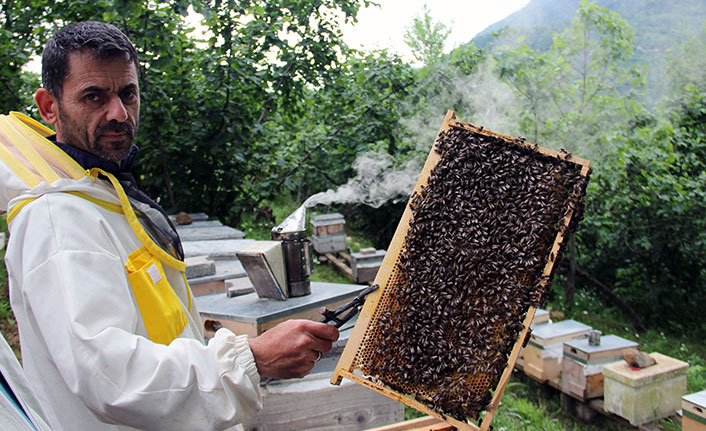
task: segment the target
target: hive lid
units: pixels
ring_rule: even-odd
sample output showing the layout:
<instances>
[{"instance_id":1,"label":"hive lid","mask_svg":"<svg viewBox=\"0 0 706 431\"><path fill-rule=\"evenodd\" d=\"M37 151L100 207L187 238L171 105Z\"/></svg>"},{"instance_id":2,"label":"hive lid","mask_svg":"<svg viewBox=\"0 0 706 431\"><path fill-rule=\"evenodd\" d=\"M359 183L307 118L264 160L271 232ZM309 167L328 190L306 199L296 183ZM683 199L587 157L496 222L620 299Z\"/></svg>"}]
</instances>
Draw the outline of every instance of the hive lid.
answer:
<instances>
[{"instance_id":1,"label":"hive lid","mask_svg":"<svg viewBox=\"0 0 706 431\"><path fill-rule=\"evenodd\" d=\"M317 215L311 217L310 222L314 227L319 226L337 224L341 224L345 223L343 215L339 213L330 213L328 214Z\"/></svg>"},{"instance_id":2,"label":"hive lid","mask_svg":"<svg viewBox=\"0 0 706 431\"><path fill-rule=\"evenodd\" d=\"M535 314L532 323L534 325L543 324L549 322L550 318L550 314L549 311L539 308L535 311Z\"/></svg>"},{"instance_id":3,"label":"hive lid","mask_svg":"<svg viewBox=\"0 0 706 431\"><path fill-rule=\"evenodd\" d=\"M361 252L351 253L351 257L356 261L360 262L365 261L380 261L384 258L386 254L386 250L382 249L383 250L376 250L371 253L367 253Z\"/></svg>"},{"instance_id":4,"label":"hive lid","mask_svg":"<svg viewBox=\"0 0 706 431\"><path fill-rule=\"evenodd\" d=\"M633 348L637 348L640 344L615 335L608 335L600 337L600 345L594 346L595 345L590 345L588 339L577 339L564 342L564 345L588 354Z\"/></svg>"},{"instance_id":5,"label":"hive lid","mask_svg":"<svg viewBox=\"0 0 706 431\"><path fill-rule=\"evenodd\" d=\"M541 347L551 344L562 342L568 339L572 339L587 334L592 328L589 326L574 320L569 319L559 322L537 326L532 330L531 337L531 342Z\"/></svg>"},{"instance_id":6,"label":"hive lid","mask_svg":"<svg viewBox=\"0 0 706 431\"><path fill-rule=\"evenodd\" d=\"M611 379L627 386L635 388L644 386L675 378L687 374L689 366L689 364L674 358L658 353L649 354L656 360L656 364L646 368L634 370L624 361L608 364L603 367L603 372L605 379Z\"/></svg>"},{"instance_id":7,"label":"hive lid","mask_svg":"<svg viewBox=\"0 0 706 431\"><path fill-rule=\"evenodd\" d=\"M699 392L695 393L686 395L682 397L683 400L700 407L706 408L706 390ZM706 417L706 413L704 416Z\"/></svg>"}]
</instances>

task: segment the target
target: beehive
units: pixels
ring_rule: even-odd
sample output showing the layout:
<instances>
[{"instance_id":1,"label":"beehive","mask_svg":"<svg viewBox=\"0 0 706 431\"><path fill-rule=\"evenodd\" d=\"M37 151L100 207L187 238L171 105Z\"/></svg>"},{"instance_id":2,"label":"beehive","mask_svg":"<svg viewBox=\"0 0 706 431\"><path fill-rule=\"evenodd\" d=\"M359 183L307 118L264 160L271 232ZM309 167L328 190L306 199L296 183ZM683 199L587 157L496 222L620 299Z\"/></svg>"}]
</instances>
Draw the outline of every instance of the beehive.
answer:
<instances>
[{"instance_id":1,"label":"beehive","mask_svg":"<svg viewBox=\"0 0 706 431\"><path fill-rule=\"evenodd\" d=\"M542 325L534 328L524 352L524 373L541 382L558 379L562 372L563 342L588 336L592 327L570 319L554 323Z\"/></svg>"},{"instance_id":2,"label":"beehive","mask_svg":"<svg viewBox=\"0 0 706 431\"><path fill-rule=\"evenodd\" d=\"M683 431L706 431L706 391L702 391L700 392L682 396L683 426Z\"/></svg>"},{"instance_id":3,"label":"beehive","mask_svg":"<svg viewBox=\"0 0 706 431\"><path fill-rule=\"evenodd\" d=\"M373 281L381 265L387 250L364 249L356 253L351 253L351 268L353 280L359 284L365 284Z\"/></svg>"},{"instance_id":4,"label":"beehive","mask_svg":"<svg viewBox=\"0 0 706 431\"><path fill-rule=\"evenodd\" d=\"M312 226L313 249L319 254L334 253L341 251L345 251L347 248L344 229L345 221L343 215L336 213L332 213L312 216L310 222Z\"/></svg>"},{"instance_id":5,"label":"beehive","mask_svg":"<svg viewBox=\"0 0 706 431\"><path fill-rule=\"evenodd\" d=\"M601 338L599 345L591 345L587 338L579 339L563 342L562 376L561 383L563 392L583 401L603 396L604 390L604 379L602 371L604 365L621 360L628 349L639 347L638 343L613 335L608 335Z\"/></svg>"},{"instance_id":6,"label":"beehive","mask_svg":"<svg viewBox=\"0 0 706 431\"><path fill-rule=\"evenodd\" d=\"M624 360L604 366L603 370L604 378L604 406L606 411L613 413L628 420L634 427L669 416L675 413L680 407L681 397L687 392L687 376L689 364L659 353L650 353L657 363L642 369L633 369Z\"/></svg>"},{"instance_id":7,"label":"beehive","mask_svg":"<svg viewBox=\"0 0 706 431\"><path fill-rule=\"evenodd\" d=\"M580 217L589 168L588 161L456 121L453 112L449 110L375 280L381 287L368 298L332 378L332 383L337 384L345 377L394 399L439 418L460 429L488 430L536 309L543 301L563 241Z\"/></svg>"},{"instance_id":8,"label":"beehive","mask_svg":"<svg viewBox=\"0 0 706 431\"><path fill-rule=\"evenodd\" d=\"M533 328L538 325L549 323L550 323L550 315L549 311L539 308L535 311L535 313L531 326Z\"/></svg>"}]
</instances>

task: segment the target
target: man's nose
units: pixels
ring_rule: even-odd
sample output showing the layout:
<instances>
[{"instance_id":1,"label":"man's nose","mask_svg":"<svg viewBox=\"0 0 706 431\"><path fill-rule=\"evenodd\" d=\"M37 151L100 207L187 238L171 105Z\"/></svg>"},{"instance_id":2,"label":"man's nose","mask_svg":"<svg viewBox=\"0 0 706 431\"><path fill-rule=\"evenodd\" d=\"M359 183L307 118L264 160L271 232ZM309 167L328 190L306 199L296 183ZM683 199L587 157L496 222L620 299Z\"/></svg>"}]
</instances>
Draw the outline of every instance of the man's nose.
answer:
<instances>
[{"instance_id":1,"label":"man's nose","mask_svg":"<svg viewBox=\"0 0 706 431\"><path fill-rule=\"evenodd\" d=\"M111 97L107 106L106 119L107 122L114 120L121 123L126 121L128 117L127 111L120 97L116 95Z\"/></svg>"}]
</instances>

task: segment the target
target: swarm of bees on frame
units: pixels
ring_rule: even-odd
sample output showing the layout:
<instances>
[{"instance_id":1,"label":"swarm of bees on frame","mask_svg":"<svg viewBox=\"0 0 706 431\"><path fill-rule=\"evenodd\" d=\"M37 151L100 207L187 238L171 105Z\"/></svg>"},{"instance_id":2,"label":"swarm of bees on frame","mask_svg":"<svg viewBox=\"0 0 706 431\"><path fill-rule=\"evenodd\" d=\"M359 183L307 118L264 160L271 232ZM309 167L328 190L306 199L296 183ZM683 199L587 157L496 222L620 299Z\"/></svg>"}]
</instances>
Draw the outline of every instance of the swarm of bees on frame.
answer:
<instances>
[{"instance_id":1,"label":"swarm of bees on frame","mask_svg":"<svg viewBox=\"0 0 706 431\"><path fill-rule=\"evenodd\" d=\"M478 419L481 412L490 408L492 393L508 363L508 357L523 327L523 321L530 306L541 306L550 287L551 274L544 274L546 264L559 258L551 251L558 234L564 240L582 217L584 196L588 177L580 173L582 166L569 161L572 156L564 151L559 158L539 153L536 147L519 140L514 142L453 126L438 137L435 149L442 157L430 174L427 186L410 198L412 217L392 278L394 286L386 290L386 307L379 307L368 331L378 334L369 341L364 372L397 391L410 395L440 413L462 421ZM563 222L569 211L573 211L570 227Z\"/></svg>"}]
</instances>

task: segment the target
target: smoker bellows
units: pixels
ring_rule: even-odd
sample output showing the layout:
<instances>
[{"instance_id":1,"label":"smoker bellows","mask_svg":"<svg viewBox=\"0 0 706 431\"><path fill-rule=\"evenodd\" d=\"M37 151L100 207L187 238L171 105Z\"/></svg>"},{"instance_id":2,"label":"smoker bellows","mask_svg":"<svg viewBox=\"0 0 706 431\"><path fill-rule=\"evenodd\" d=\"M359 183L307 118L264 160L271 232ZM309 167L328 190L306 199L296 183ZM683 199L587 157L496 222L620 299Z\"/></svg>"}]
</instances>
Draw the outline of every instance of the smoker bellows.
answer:
<instances>
[{"instance_id":1,"label":"smoker bellows","mask_svg":"<svg viewBox=\"0 0 706 431\"><path fill-rule=\"evenodd\" d=\"M345 377L442 419L461 429L488 429L536 309L544 300L563 241L581 217L589 167L588 161L573 157L564 151L557 152L458 122L449 111L375 281L382 288L368 299L332 380L335 384ZM478 420L485 411L480 428L467 420Z\"/></svg>"}]
</instances>

